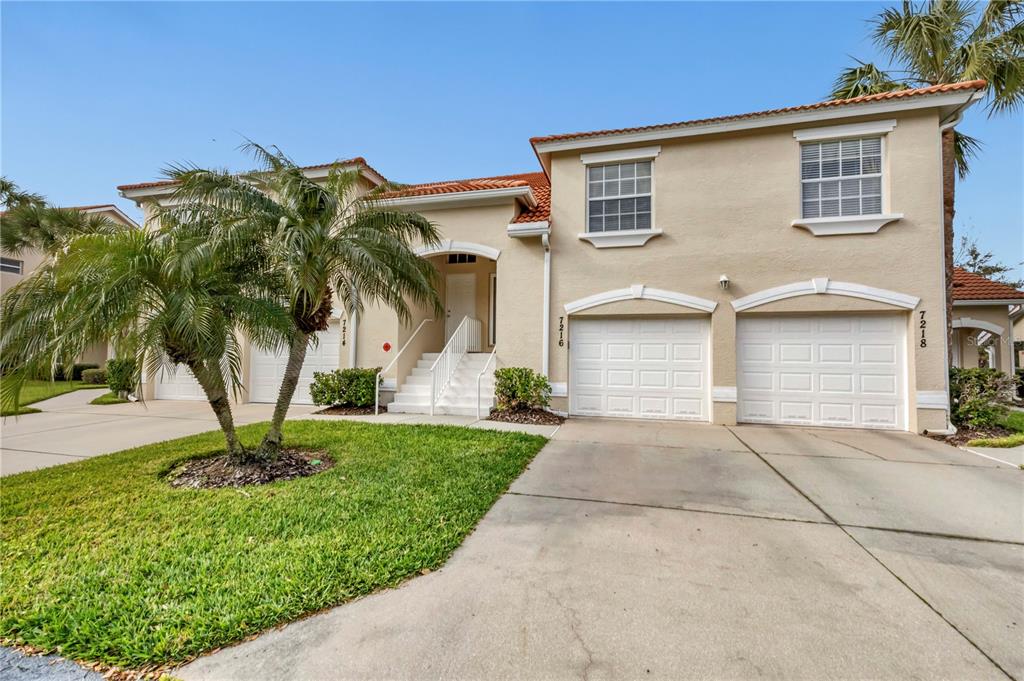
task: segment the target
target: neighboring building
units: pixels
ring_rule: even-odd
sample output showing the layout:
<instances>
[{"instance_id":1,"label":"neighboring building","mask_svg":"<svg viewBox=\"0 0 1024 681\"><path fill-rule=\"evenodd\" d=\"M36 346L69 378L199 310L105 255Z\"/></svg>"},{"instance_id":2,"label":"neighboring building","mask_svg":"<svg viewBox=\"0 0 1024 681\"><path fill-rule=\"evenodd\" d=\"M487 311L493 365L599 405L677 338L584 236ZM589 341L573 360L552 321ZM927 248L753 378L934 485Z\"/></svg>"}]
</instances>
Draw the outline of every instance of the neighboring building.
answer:
<instances>
[{"instance_id":1,"label":"neighboring building","mask_svg":"<svg viewBox=\"0 0 1024 681\"><path fill-rule=\"evenodd\" d=\"M990 366L1011 375L1019 364L1013 350L1015 340L1021 339L1020 328L1021 306L1024 306L1024 293L1009 286L957 267L954 272L953 365L963 367Z\"/></svg>"},{"instance_id":2,"label":"neighboring building","mask_svg":"<svg viewBox=\"0 0 1024 681\"><path fill-rule=\"evenodd\" d=\"M27 250L17 255L8 253L0 249L0 295L29 275L47 259L43 252L33 249ZM138 224L117 207L111 204L67 207L72 210L79 210L86 213L102 215L118 223L137 228ZM94 363L102 366L108 357L108 349L105 343L92 346L78 358L78 362Z\"/></svg>"},{"instance_id":3,"label":"neighboring building","mask_svg":"<svg viewBox=\"0 0 1024 681\"><path fill-rule=\"evenodd\" d=\"M439 247L421 250L441 271L445 319L420 309L406 325L390 310L368 307L362 319L340 318L311 353L296 400L307 401L312 371L348 366L387 366L385 386L396 393L391 410L476 412L476 378L483 371L484 406L491 404L488 375L494 366L526 366L548 375L554 388L553 408L570 415L920 430L945 430L948 421L940 133L982 96L984 82L973 81L712 119L532 138L541 172L416 185L385 197L391 204L419 212L438 225L445 239ZM244 400L273 401L285 359L247 352ZM202 398L188 376L151 378L149 390L158 397ZM140 202L172 191L166 182L121 186L122 195ZM430 370L447 343L470 349L451 373ZM372 186L381 178L360 159L351 160Z\"/></svg>"}]
</instances>

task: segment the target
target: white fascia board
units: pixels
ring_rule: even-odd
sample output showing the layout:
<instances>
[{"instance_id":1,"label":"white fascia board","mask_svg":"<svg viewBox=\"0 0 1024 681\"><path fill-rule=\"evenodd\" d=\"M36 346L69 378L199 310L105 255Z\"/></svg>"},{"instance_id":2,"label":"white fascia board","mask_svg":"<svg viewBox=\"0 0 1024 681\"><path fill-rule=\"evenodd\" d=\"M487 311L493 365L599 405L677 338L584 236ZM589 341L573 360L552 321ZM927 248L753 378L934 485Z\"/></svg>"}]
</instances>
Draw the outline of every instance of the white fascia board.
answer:
<instances>
[{"instance_id":1,"label":"white fascia board","mask_svg":"<svg viewBox=\"0 0 1024 681\"><path fill-rule=\"evenodd\" d=\"M793 134L794 138L801 142L864 136L885 134L892 131L896 126L898 122L894 119L883 120L833 126L820 127L795 130Z\"/></svg>"},{"instance_id":2,"label":"white fascia board","mask_svg":"<svg viewBox=\"0 0 1024 681\"><path fill-rule=\"evenodd\" d=\"M883 226L903 218L903 213L896 213L866 216L858 216L798 219L792 221L791 226L804 228L816 236L828 236L877 233Z\"/></svg>"},{"instance_id":3,"label":"white fascia board","mask_svg":"<svg viewBox=\"0 0 1024 681\"><path fill-rule=\"evenodd\" d=\"M387 180L374 171L365 166L353 164L347 164L336 166L342 171L359 170L360 174L376 186L383 183ZM335 166L328 166L326 167L302 171L307 178L316 180L326 178Z\"/></svg>"},{"instance_id":4,"label":"white fascia board","mask_svg":"<svg viewBox=\"0 0 1024 681\"><path fill-rule=\"evenodd\" d=\"M119 193L122 197L133 201L138 204L145 199L171 195L175 190L175 186L171 185L165 185L165 186L120 190Z\"/></svg>"},{"instance_id":5,"label":"white fascia board","mask_svg":"<svg viewBox=\"0 0 1024 681\"><path fill-rule=\"evenodd\" d=\"M538 154L606 146L616 144L632 144L769 127L790 125L927 108L947 106L967 106L975 101L975 92L971 91L969 96L959 92L919 96L901 100L888 100L863 104L761 116L756 118L710 122L703 124L694 124L673 128L626 133L614 133L589 137L538 143L534 148Z\"/></svg>"},{"instance_id":6,"label":"white fascia board","mask_svg":"<svg viewBox=\"0 0 1024 681\"><path fill-rule=\"evenodd\" d=\"M586 165L627 161L645 160L655 158L660 154L661 145L638 148L634 148L600 152L582 153L580 156L582 163Z\"/></svg>"},{"instance_id":7,"label":"white fascia board","mask_svg":"<svg viewBox=\"0 0 1024 681\"><path fill-rule=\"evenodd\" d=\"M106 212L110 211L115 213L123 220L136 227L140 227L135 221L116 206L111 205L88 209L82 212L89 214L92 214Z\"/></svg>"},{"instance_id":8,"label":"white fascia board","mask_svg":"<svg viewBox=\"0 0 1024 681\"><path fill-rule=\"evenodd\" d=\"M550 223L547 221L534 221L522 223L510 223L507 227L507 233L509 237L518 238L541 236L550 234Z\"/></svg>"},{"instance_id":9,"label":"white fascia board","mask_svg":"<svg viewBox=\"0 0 1024 681\"><path fill-rule=\"evenodd\" d=\"M976 300L956 300L952 303L954 307L969 306L983 306L987 305L994 306L1000 306L1019 305L1023 302L1022 299L1001 299L997 300L980 299Z\"/></svg>"},{"instance_id":10,"label":"white fascia board","mask_svg":"<svg viewBox=\"0 0 1024 681\"><path fill-rule=\"evenodd\" d=\"M402 197L378 200L373 203L383 206L398 207L415 206L421 208L427 207L444 208L456 207L460 205L470 205L497 202L507 199L521 199L531 208L538 205L530 187L511 187L506 188L414 196Z\"/></svg>"}]
</instances>

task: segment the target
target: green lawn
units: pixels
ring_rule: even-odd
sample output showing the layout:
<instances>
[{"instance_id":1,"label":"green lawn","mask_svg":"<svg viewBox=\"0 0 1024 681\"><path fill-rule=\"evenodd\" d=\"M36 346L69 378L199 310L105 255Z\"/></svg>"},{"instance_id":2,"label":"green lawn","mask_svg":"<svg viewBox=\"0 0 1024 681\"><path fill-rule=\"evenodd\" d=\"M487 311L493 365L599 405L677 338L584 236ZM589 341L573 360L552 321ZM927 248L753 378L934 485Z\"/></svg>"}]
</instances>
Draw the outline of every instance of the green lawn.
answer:
<instances>
[{"instance_id":1,"label":"green lawn","mask_svg":"<svg viewBox=\"0 0 1024 681\"><path fill-rule=\"evenodd\" d=\"M347 422L298 421L286 423L285 434L289 445L329 450L337 466L311 477L259 487L213 490L171 489L160 476L182 459L212 454L223 446L219 431L4 478L0 530L0 640L29 644L75 658L135 668L180 661L306 614L401 582L425 569L439 567L546 442L537 436L453 427L381 425ZM254 446L267 425L258 424L240 429L244 441Z\"/></svg>"},{"instance_id":2,"label":"green lawn","mask_svg":"<svg viewBox=\"0 0 1024 681\"><path fill-rule=\"evenodd\" d=\"M115 392L107 392L92 400L89 404L96 405L106 405L127 403L129 400L120 398Z\"/></svg>"},{"instance_id":3,"label":"green lawn","mask_svg":"<svg viewBox=\"0 0 1024 681\"><path fill-rule=\"evenodd\" d=\"M1024 445L1024 412L1012 411L999 423L1009 429L1016 431L1015 433L1001 438L981 439L969 441L968 446L1008 448Z\"/></svg>"},{"instance_id":4,"label":"green lawn","mask_svg":"<svg viewBox=\"0 0 1024 681\"><path fill-rule=\"evenodd\" d=\"M103 387L76 381L55 381L29 380L23 385L21 393L21 408L17 411L6 407L0 412L0 416L18 415L37 412L40 410L24 407L26 405L80 389L99 388Z\"/></svg>"}]
</instances>

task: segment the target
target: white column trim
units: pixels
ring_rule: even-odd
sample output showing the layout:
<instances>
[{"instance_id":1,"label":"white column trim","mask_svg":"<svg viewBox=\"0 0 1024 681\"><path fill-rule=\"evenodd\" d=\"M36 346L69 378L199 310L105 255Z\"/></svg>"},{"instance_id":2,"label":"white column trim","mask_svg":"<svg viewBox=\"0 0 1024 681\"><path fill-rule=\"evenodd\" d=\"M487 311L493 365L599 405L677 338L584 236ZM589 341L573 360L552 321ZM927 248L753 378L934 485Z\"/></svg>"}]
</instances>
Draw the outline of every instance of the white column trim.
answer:
<instances>
[{"instance_id":1,"label":"white column trim","mask_svg":"<svg viewBox=\"0 0 1024 681\"><path fill-rule=\"evenodd\" d=\"M929 409L946 410L949 406L949 400L946 392L941 390L936 391L917 391L917 396L916 405L918 409Z\"/></svg>"},{"instance_id":2,"label":"white column trim","mask_svg":"<svg viewBox=\"0 0 1024 681\"><path fill-rule=\"evenodd\" d=\"M737 402L737 387L733 386L712 386L712 402L726 402L733 403Z\"/></svg>"}]
</instances>

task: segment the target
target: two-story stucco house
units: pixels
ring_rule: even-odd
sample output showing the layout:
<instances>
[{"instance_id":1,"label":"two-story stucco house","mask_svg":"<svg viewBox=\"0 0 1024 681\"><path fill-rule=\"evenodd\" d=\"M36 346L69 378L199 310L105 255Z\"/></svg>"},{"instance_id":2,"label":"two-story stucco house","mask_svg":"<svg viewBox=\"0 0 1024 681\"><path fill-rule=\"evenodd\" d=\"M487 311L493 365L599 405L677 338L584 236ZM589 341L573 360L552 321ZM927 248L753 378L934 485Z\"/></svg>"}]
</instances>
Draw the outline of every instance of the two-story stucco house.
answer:
<instances>
[{"instance_id":1,"label":"two-story stucco house","mask_svg":"<svg viewBox=\"0 0 1024 681\"><path fill-rule=\"evenodd\" d=\"M553 384L553 408L573 416L838 426L921 431L947 427L947 363L940 134L981 96L983 82L967 82L732 116L642 127L535 137L530 141L542 167L538 172L417 185L386 197L391 204L420 212L440 227L444 243L420 252L440 270L445 319L420 310L410 324L401 324L390 309L367 309L358 320L342 313L312 354L296 400L307 400L312 371L348 366L385 367L384 385L394 411L475 412L479 383L484 407L491 405L489 374L495 366L526 366L546 374ZM245 400L273 401L284 359L253 351L249 359ZM121 186L122 195L141 201L171 189L161 182ZM190 379L152 377L153 396L202 396L169 384ZM371 185L381 176L357 159Z\"/></svg>"}]
</instances>

